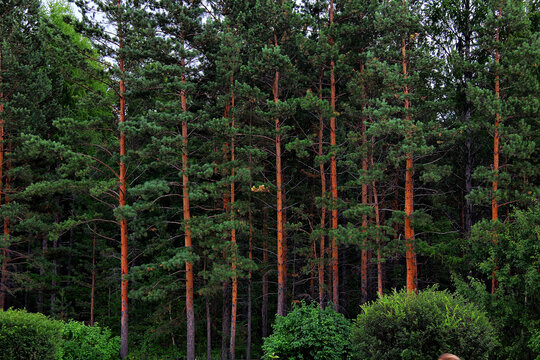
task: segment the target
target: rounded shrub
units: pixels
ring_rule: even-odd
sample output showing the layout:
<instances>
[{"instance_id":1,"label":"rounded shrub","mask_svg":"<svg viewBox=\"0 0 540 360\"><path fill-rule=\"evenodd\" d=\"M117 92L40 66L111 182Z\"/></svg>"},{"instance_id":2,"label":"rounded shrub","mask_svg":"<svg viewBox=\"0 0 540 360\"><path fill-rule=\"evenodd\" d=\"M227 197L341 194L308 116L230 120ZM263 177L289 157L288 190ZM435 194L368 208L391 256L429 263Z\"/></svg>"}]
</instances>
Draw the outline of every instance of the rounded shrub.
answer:
<instances>
[{"instance_id":1,"label":"rounded shrub","mask_svg":"<svg viewBox=\"0 0 540 360\"><path fill-rule=\"evenodd\" d=\"M118 337L112 337L110 330L105 328L87 326L80 322L74 321L65 322L51 319L41 313L29 313L23 310L0 311L0 360L82 360L91 359L110 360L118 358L120 347L120 341Z\"/></svg>"},{"instance_id":2,"label":"rounded shrub","mask_svg":"<svg viewBox=\"0 0 540 360\"><path fill-rule=\"evenodd\" d=\"M63 324L60 322L51 320L47 316L37 313L28 313L23 310L0 311L0 360L54 360L59 358Z\"/></svg>"},{"instance_id":3,"label":"rounded shrub","mask_svg":"<svg viewBox=\"0 0 540 360\"><path fill-rule=\"evenodd\" d=\"M91 359L110 360L117 359L120 351L120 341L119 337L113 337L109 329L96 326L91 327L87 326L83 323L75 321L64 322L63 333L63 339L61 349L61 359L66 360Z\"/></svg>"},{"instance_id":4,"label":"rounded shrub","mask_svg":"<svg viewBox=\"0 0 540 360\"><path fill-rule=\"evenodd\" d=\"M277 315L272 335L264 339L263 349L264 353L263 359L271 359L308 360L338 360L346 358L350 348L350 322L341 314L328 307L324 310L315 304L308 305L303 302L294 306L289 315L282 317Z\"/></svg>"},{"instance_id":5,"label":"rounded shrub","mask_svg":"<svg viewBox=\"0 0 540 360\"><path fill-rule=\"evenodd\" d=\"M409 294L405 291L396 291L362 307L362 311L353 325L352 334L353 359L372 360L399 359L407 360L428 359L437 359L440 354L448 352L458 355L462 360L486 360L490 358L490 354L497 345L496 335L485 313L461 297L431 288L415 294Z\"/></svg>"}]
</instances>

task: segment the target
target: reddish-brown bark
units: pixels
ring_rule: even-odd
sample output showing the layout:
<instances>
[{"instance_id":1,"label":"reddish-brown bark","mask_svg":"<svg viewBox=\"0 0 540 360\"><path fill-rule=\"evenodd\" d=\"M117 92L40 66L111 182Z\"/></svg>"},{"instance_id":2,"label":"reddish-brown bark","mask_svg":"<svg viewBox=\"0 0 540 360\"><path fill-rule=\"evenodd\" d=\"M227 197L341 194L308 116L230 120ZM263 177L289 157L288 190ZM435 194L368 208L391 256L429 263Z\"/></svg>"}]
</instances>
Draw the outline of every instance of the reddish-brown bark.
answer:
<instances>
[{"instance_id":1,"label":"reddish-brown bark","mask_svg":"<svg viewBox=\"0 0 540 360\"><path fill-rule=\"evenodd\" d=\"M250 268L248 275L248 299L247 322L247 340L246 355L246 359L251 359L252 325L252 271ZM249 231L248 256L250 261L254 260L253 259L253 223L251 203L251 194L249 200L248 218L249 222ZM250 160L251 163L251 157ZM251 189L251 183L250 186Z\"/></svg>"},{"instance_id":2,"label":"reddish-brown bark","mask_svg":"<svg viewBox=\"0 0 540 360\"><path fill-rule=\"evenodd\" d=\"M4 132L5 120L3 116L4 110L4 100L3 93L0 89L0 205L1 203L1 198L3 190L3 174L4 152ZM5 309L5 305L7 285L6 286L7 276L7 272L8 252L5 246L2 250L2 255L3 259L2 262L0 280L0 309L3 310ZM2 54L0 51L0 85L2 81Z\"/></svg>"},{"instance_id":3,"label":"reddish-brown bark","mask_svg":"<svg viewBox=\"0 0 540 360\"><path fill-rule=\"evenodd\" d=\"M128 245L127 218L120 219L121 245L121 346L120 355L122 359L128 357L128 282L127 278L128 272ZM123 208L126 204L126 166L125 162L126 152L126 138L123 130L121 130L119 139L120 147L119 197L119 206ZM124 79L125 75L124 58L120 54L119 59L120 76L119 91L120 108L119 111L119 121L122 125L126 121L125 112L125 84ZM121 0L117 0L119 14L118 27L119 47L120 53L123 48L123 39L121 17Z\"/></svg>"},{"instance_id":4,"label":"reddish-brown bark","mask_svg":"<svg viewBox=\"0 0 540 360\"><path fill-rule=\"evenodd\" d=\"M501 114L497 111L495 116L494 131L493 165L494 178L492 184L492 221L494 225L498 220L498 201L497 197L499 164L500 140L499 126L501 121ZM495 51L496 72L495 81L495 96L496 100L500 100L500 79L499 72L500 54L498 48ZM494 294L498 286L498 282L496 276L497 266L492 273L492 283L491 292ZM493 230L492 236L494 244L498 242L496 230ZM500 31L499 26L497 26L496 33L496 43L499 42ZM501 19L502 13L502 4L498 12L498 19Z\"/></svg>"},{"instance_id":5,"label":"reddish-brown bark","mask_svg":"<svg viewBox=\"0 0 540 360\"><path fill-rule=\"evenodd\" d=\"M362 244L361 257L361 304L366 303L368 299L368 241L366 236ZM366 118L362 116L361 122L362 140L362 144L365 150L363 151L367 151L367 129ZM364 180L361 187L362 204L367 207L368 199L368 185ZM366 91L364 80L362 78L362 101L361 108L363 112L365 107ZM362 232L366 234L368 222L367 213L362 216ZM362 170L364 174L367 174L368 166L367 154L363 156L362 163ZM360 72L363 75L365 66L361 63Z\"/></svg>"},{"instance_id":6,"label":"reddish-brown bark","mask_svg":"<svg viewBox=\"0 0 540 360\"><path fill-rule=\"evenodd\" d=\"M285 316L286 310L286 239L284 235L284 204L283 202L284 192L282 180L282 154L281 145L280 122L279 116L275 118L275 129L276 133L275 137L276 157L276 178L277 196L277 247L278 269L278 295L277 314L281 316ZM279 72L275 71L272 90L273 90L273 95L274 103L279 102ZM277 34L274 32L274 46L278 47Z\"/></svg>"},{"instance_id":7,"label":"reddish-brown bark","mask_svg":"<svg viewBox=\"0 0 540 360\"><path fill-rule=\"evenodd\" d=\"M188 134L187 121L182 121L182 179L183 201L183 209L185 240L185 246L191 254L192 251L192 243L190 221L189 183L188 172ZM192 261L186 261L186 308L187 330L187 360L194 360L195 356L195 331L194 308L194 289L193 266ZM186 92L183 88L180 93L182 111L187 113L187 107ZM182 83L186 83L185 73L183 73L181 79ZM181 58L181 66L185 68L185 59Z\"/></svg>"},{"instance_id":8,"label":"reddish-brown bark","mask_svg":"<svg viewBox=\"0 0 540 360\"><path fill-rule=\"evenodd\" d=\"M231 231L231 240L233 248L232 267L233 272L232 287L232 297L231 320L230 349L230 356L231 360L235 360L235 343L236 327L237 307L238 285L238 280L236 272L237 267L236 260L236 230L234 224ZM230 187L230 197L231 201L230 216L231 220L234 222L235 187L235 183L233 179ZM234 134L231 143L231 159L234 165L235 158L235 141ZM233 79L231 75L230 86L231 84L231 109L234 109L235 102L235 98L233 90L232 91ZM231 125L234 132L235 127L235 121L234 116L231 116ZM231 172L232 177L234 178L235 174L235 169L233 164Z\"/></svg>"},{"instance_id":9,"label":"reddish-brown bark","mask_svg":"<svg viewBox=\"0 0 540 360\"><path fill-rule=\"evenodd\" d=\"M222 291L223 295L222 300L222 327L221 350L221 356L223 359L227 359L230 343L229 337L230 331L230 306L229 302L230 298L229 289L229 280L222 281ZM223 204L223 209L226 215L230 213L230 189L223 192L222 198ZM224 162L228 161L229 144L225 142L222 148L223 154L223 160ZM224 110L224 118L228 118L230 111L230 103L227 103ZM225 262L227 260L227 252L225 246L222 251L222 256Z\"/></svg>"},{"instance_id":10,"label":"reddish-brown bark","mask_svg":"<svg viewBox=\"0 0 540 360\"><path fill-rule=\"evenodd\" d=\"M367 302L368 298L368 242L367 237L363 241L361 253L361 303L363 304ZM367 144L367 130L366 119L362 118L361 128L362 134L362 144L366 152ZM368 201L368 183L364 180L361 187L362 197L362 204L367 207ZM368 167L368 158L366 153L362 160L362 169L364 174L367 175ZM368 221L367 213L362 216L362 232L366 233L367 229ZM360 70L362 74L364 70L364 65L362 64ZM365 87L362 83L363 93L365 93Z\"/></svg>"},{"instance_id":11,"label":"reddish-brown bark","mask_svg":"<svg viewBox=\"0 0 540 360\"><path fill-rule=\"evenodd\" d=\"M337 199L338 195L337 190L337 161L335 152L336 140L336 120L335 113L336 105L335 82L335 76L334 72L335 64L333 58L330 63L330 81L331 99L330 101L333 114L330 120L330 143L332 148L331 165L331 181L332 209L331 213L332 219L332 230L336 231L338 227L338 222ZM338 253L338 247L335 235L332 235L332 300L334 304L334 309L337 311L339 307L339 292ZM334 10L333 0L331 0L329 9L330 27L333 24ZM334 39L330 37L329 41L332 48L334 44Z\"/></svg>"},{"instance_id":12,"label":"reddish-brown bark","mask_svg":"<svg viewBox=\"0 0 540 360\"><path fill-rule=\"evenodd\" d=\"M405 191L405 220L404 224L405 232L406 259L407 279L406 283L408 292L417 292L417 268L416 253L414 247L414 229L412 225L411 218L414 210L413 205L413 156L411 152L406 153L406 168ZM404 79L407 80L408 74L407 70L406 49L406 42L405 38L402 38L402 66ZM411 120L408 111L410 104L408 97L409 91L407 82L404 87L404 106L406 114L406 119L409 123ZM405 0L403 0L404 7L406 4ZM413 136L410 132L407 136Z\"/></svg>"},{"instance_id":13,"label":"reddish-brown bark","mask_svg":"<svg viewBox=\"0 0 540 360\"><path fill-rule=\"evenodd\" d=\"M248 275L248 299L247 322L247 329L248 333L247 338L246 355L246 359L251 359L252 330L252 288L253 282L252 275L252 270L250 267ZM253 229L253 221L252 198L251 193L249 193L248 206L249 235L248 246L248 256L250 261L254 260L253 259L253 238L254 234ZM253 160L250 153L249 158L250 184L250 190L252 187L252 172ZM252 147L252 138L250 134L249 139L249 146ZM251 120L249 124L250 133L251 133L252 127Z\"/></svg>"},{"instance_id":14,"label":"reddish-brown bark","mask_svg":"<svg viewBox=\"0 0 540 360\"><path fill-rule=\"evenodd\" d=\"M326 251L325 246L325 237L324 233L326 218L326 207L324 203L326 196L326 179L324 165L321 159L319 166L321 182L321 197L323 200L323 204L321 208L321 217L320 221L321 229L321 233L319 246L320 258L318 268L319 294L319 303L322 308L324 305L324 286L325 288L324 279L325 255ZM319 119L319 132L318 155L322 160L323 152L324 124L322 114ZM322 78L323 72L320 70L319 77L319 100L322 100Z\"/></svg>"}]
</instances>

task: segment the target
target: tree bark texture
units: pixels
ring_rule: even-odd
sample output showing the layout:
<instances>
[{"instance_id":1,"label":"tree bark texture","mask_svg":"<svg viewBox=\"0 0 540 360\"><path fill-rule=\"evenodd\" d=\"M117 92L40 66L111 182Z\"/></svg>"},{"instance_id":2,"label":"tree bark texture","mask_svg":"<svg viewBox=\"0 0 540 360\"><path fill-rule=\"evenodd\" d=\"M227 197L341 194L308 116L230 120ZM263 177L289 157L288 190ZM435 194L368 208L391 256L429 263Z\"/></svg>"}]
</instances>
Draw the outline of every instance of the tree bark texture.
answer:
<instances>
[{"instance_id":1,"label":"tree bark texture","mask_svg":"<svg viewBox=\"0 0 540 360\"><path fill-rule=\"evenodd\" d=\"M120 357L123 359L128 356L128 283L127 277L128 273L128 240L127 219L123 217L120 221L121 249L121 342ZM123 208L126 204L126 166L125 162L126 152L126 138L123 130L121 130L119 139L120 145L119 200L119 206ZM126 122L125 112L125 84L124 79L125 75L124 58L120 54L119 59L120 76L119 91L120 108L119 111L119 121L121 125ZM121 18L121 0L117 1L119 17L117 26L119 42L119 50L122 51L123 47L123 32Z\"/></svg>"},{"instance_id":2,"label":"tree bark texture","mask_svg":"<svg viewBox=\"0 0 540 360\"><path fill-rule=\"evenodd\" d=\"M337 232L338 224L338 220L337 199L338 195L337 188L337 161L335 152L336 144L336 119L335 115L336 105L335 82L335 76L334 71L335 63L333 59L330 62L330 87L331 97L330 101L333 114L330 120L330 144L332 148L331 165L331 181L332 203L332 209L331 213L332 219L332 230ZM332 299L336 312L339 308L339 283L338 260L338 247L335 234L332 234ZM330 0L329 16L330 18L330 26L333 26L334 10L333 0ZM329 41L332 48L334 44L334 39L330 37Z\"/></svg>"},{"instance_id":3,"label":"tree bark texture","mask_svg":"<svg viewBox=\"0 0 540 360\"><path fill-rule=\"evenodd\" d=\"M230 217L233 224L231 232L232 252L233 250L232 261L232 269L233 273L232 286L232 296L231 319L230 348L230 359L235 360L235 351L236 329L238 286L238 279L236 271L237 267L236 260L237 262L236 229L234 223L235 218L234 214L235 196L235 182L232 180L230 187L230 197L231 201L230 206ZM235 141L234 134L231 143L231 160L233 164L235 160ZM234 109L235 101L234 93L232 89L233 79L231 76L231 110ZM231 116L231 125L234 132L235 124L234 116ZM233 180L234 179L235 173L234 164L231 173Z\"/></svg>"},{"instance_id":4,"label":"tree bark texture","mask_svg":"<svg viewBox=\"0 0 540 360\"><path fill-rule=\"evenodd\" d=\"M500 141L499 127L501 120L501 114L497 111L495 116L494 131L493 162L493 168L494 176L492 184L492 217L493 227L497 221L498 223L498 200L497 198L498 184ZM500 52L496 48L495 53L496 70L495 68L495 97L498 102L500 99L500 78L499 74ZM497 265L493 271L491 292L495 293L498 286L496 274L498 268ZM492 235L494 245L498 242L496 230L494 228ZM499 43L500 30L499 25L497 25L496 34L496 42ZM498 12L498 19L500 20L502 16L502 4Z\"/></svg>"},{"instance_id":5,"label":"tree bark texture","mask_svg":"<svg viewBox=\"0 0 540 360\"><path fill-rule=\"evenodd\" d=\"M4 128L5 124L4 113L4 96L0 86L0 206L1 206L3 187L3 174L4 152ZM0 279L0 309L3 310L5 309L5 304L7 292L7 275L8 253L8 249L6 245L2 249L2 261ZM0 85L2 82L2 54L0 51ZM5 229L5 219L4 221L4 231ZM7 240L4 236L4 242Z\"/></svg>"},{"instance_id":6,"label":"tree bark texture","mask_svg":"<svg viewBox=\"0 0 540 360\"><path fill-rule=\"evenodd\" d=\"M277 231L278 285L278 295L277 314L285 317L286 309L286 240L284 232L284 213L283 192L284 192L282 180L282 154L281 145L280 122L279 116L275 118L275 128L276 166L277 206ZM273 83L273 93L274 103L278 103L279 99L279 72L275 71ZM274 46L278 47L277 35L274 31Z\"/></svg>"},{"instance_id":7,"label":"tree bark texture","mask_svg":"<svg viewBox=\"0 0 540 360\"><path fill-rule=\"evenodd\" d=\"M408 292L417 292L418 283L417 274L417 265L416 254L414 246L414 230L411 219L414 210L413 207L413 154L409 151L406 155L406 167L405 190L405 235L407 280L406 283ZM407 70L406 47L406 42L405 38L402 38L402 66L404 79L407 81L408 74ZM408 111L410 104L408 97L409 91L408 85L406 82L404 89L404 94L405 98L404 103L405 112L407 113L406 119L409 123L411 120ZM403 5L406 6L405 0L403 0ZM410 132L407 136L413 136Z\"/></svg>"},{"instance_id":8,"label":"tree bark texture","mask_svg":"<svg viewBox=\"0 0 540 360\"><path fill-rule=\"evenodd\" d=\"M323 204L321 208L321 219L320 217L321 234L319 244L319 258L318 271L319 293L319 303L322 308L324 306L325 290L324 272L325 264L325 257L326 249L324 232L326 220L326 207L324 204L324 200L326 197L326 179L324 166L324 162L320 160L319 168L321 181L321 197L323 200ZM319 131L318 154L319 158L322 159L323 153L324 125L322 114L319 119ZM323 73L321 69L319 76L319 100L322 100L322 79Z\"/></svg>"}]
</instances>

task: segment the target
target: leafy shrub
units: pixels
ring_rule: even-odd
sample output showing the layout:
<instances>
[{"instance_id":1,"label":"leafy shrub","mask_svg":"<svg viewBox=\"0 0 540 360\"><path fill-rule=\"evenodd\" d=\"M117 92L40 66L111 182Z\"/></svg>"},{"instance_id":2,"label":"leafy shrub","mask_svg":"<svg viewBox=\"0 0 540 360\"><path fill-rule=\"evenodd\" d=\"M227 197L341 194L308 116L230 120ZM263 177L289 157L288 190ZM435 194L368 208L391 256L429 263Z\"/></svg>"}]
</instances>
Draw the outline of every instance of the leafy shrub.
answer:
<instances>
[{"instance_id":1,"label":"leafy shrub","mask_svg":"<svg viewBox=\"0 0 540 360\"><path fill-rule=\"evenodd\" d=\"M120 342L118 337L112 337L109 329L87 326L80 322L72 321L66 322L53 320L40 313L29 313L23 310L9 310L0 312L0 360L59 360L98 359L103 360L116 359L119 353Z\"/></svg>"},{"instance_id":2,"label":"leafy shrub","mask_svg":"<svg viewBox=\"0 0 540 360\"><path fill-rule=\"evenodd\" d=\"M344 359L350 349L350 322L342 315L330 308L322 309L317 304L307 305L303 302L294 308L286 317L277 316L273 329L273 334L265 339L263 347L264 359L281 359L298 360L302 359L325 360L333 360Z\"/></svg>"},{"instance_id":3,"label":"leafy shrub","mask_svg":"<svg viewBox=\"0 0 540 360\"><path fill-rule=\"evenodd\" d=\"M511 359L528 360L540 360L540 345L535 352L530 344L536 331L540 330L540 249L539 243L540 225L540 201L525 210L514 209L504 223L487 221L477 223L473 226L471 237L465 245L464 250L467 255L466 262L472 264L476 278L471 277L465 278L454 277L456 292L485 309L500 338L501 348L493 358L503 360ZM491 294L491 286L492 274L494 270L498 281L498 287L495 294ZM493 242L493 227L497 230L497 243Z\"/></svg>"},{"instance_id":4,"label":"leafy shrub","mask_svg":"<svg viewBox=\"0 0 540 360\"><path fill-rule=\"evenodd\" d=\"M453 353L466 360L476 360L489 359L491 352L497 344L496 335L485 313L460 297L431 288L417 294L409 294L405 291L395 292L362 307L363 312L357 318L352 331L353 359L375 359L379 360L390 359L436 359L442 353L448 352Z\"/></svg>"},{"instance_id":5,"label":"leafy shrub","mask_svg":"<svg viewBox=\"0 0 540 360\"><path fill-rule=\"evenodd\" d=\"M540 360L540 330L535 330L532 335L528 345L531 349L538 356L534 359L536 360Z\"/></svg>"},{"instance_id":6,"label":"leafy shrub","mask_svg":"<svg viewBox=\"0 0 540 360\"><path fill-rule=\"evenodd\" d=\"M118 337L112 337L110 329L105 328L101 328L97 326L92 327L84 325L83 323L75 321L70 321L65 323L63 330L62 354L61 359L64 360L87 359L96 359L105 360L117 358L120 350L120 342Z\"/></svg>"},{"instance_id":7,"label":"leafy shrub","mask_svg":"<svg viewBox=\"0 0 540 360\"><path fill-rule=\"evenodd\" d=\"M60 348L62 333L62 322L54 321L42 314L36 313L28 313L23 310L11 310L7 311L0 311L0 360L53 360L58 358L60 352Z\"/></svg>"}]
</instances>

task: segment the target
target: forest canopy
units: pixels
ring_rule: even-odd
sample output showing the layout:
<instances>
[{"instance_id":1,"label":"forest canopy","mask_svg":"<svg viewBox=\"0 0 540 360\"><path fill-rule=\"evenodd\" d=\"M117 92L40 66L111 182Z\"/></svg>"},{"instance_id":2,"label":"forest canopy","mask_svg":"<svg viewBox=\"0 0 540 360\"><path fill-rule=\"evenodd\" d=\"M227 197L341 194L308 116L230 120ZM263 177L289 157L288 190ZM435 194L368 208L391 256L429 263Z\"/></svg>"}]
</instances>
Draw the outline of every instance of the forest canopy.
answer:
<instances>
[{"instance_id":1,"label":"forest canopy","mask_svg":"<svg viewBox=\"0 0 540 360\"><path fill-rule=\"evenodd\" d=\"M218 358L260 358L277 315L283 317L301 302L313 317L318 307L344 321L356 318L369 303L403 288L406 293L419 293L435 285L486 312L499 342L490 359L536 359L540 332L540 225L538 152L540 108L540 3L536 0L295 0L58 0L43 4L38 0L3 0L0 4L0 214L3 224L0 239L0 309L14 308L107 327L121 339L120 357L151 355Z\"/></svg>"}]
</instances>

